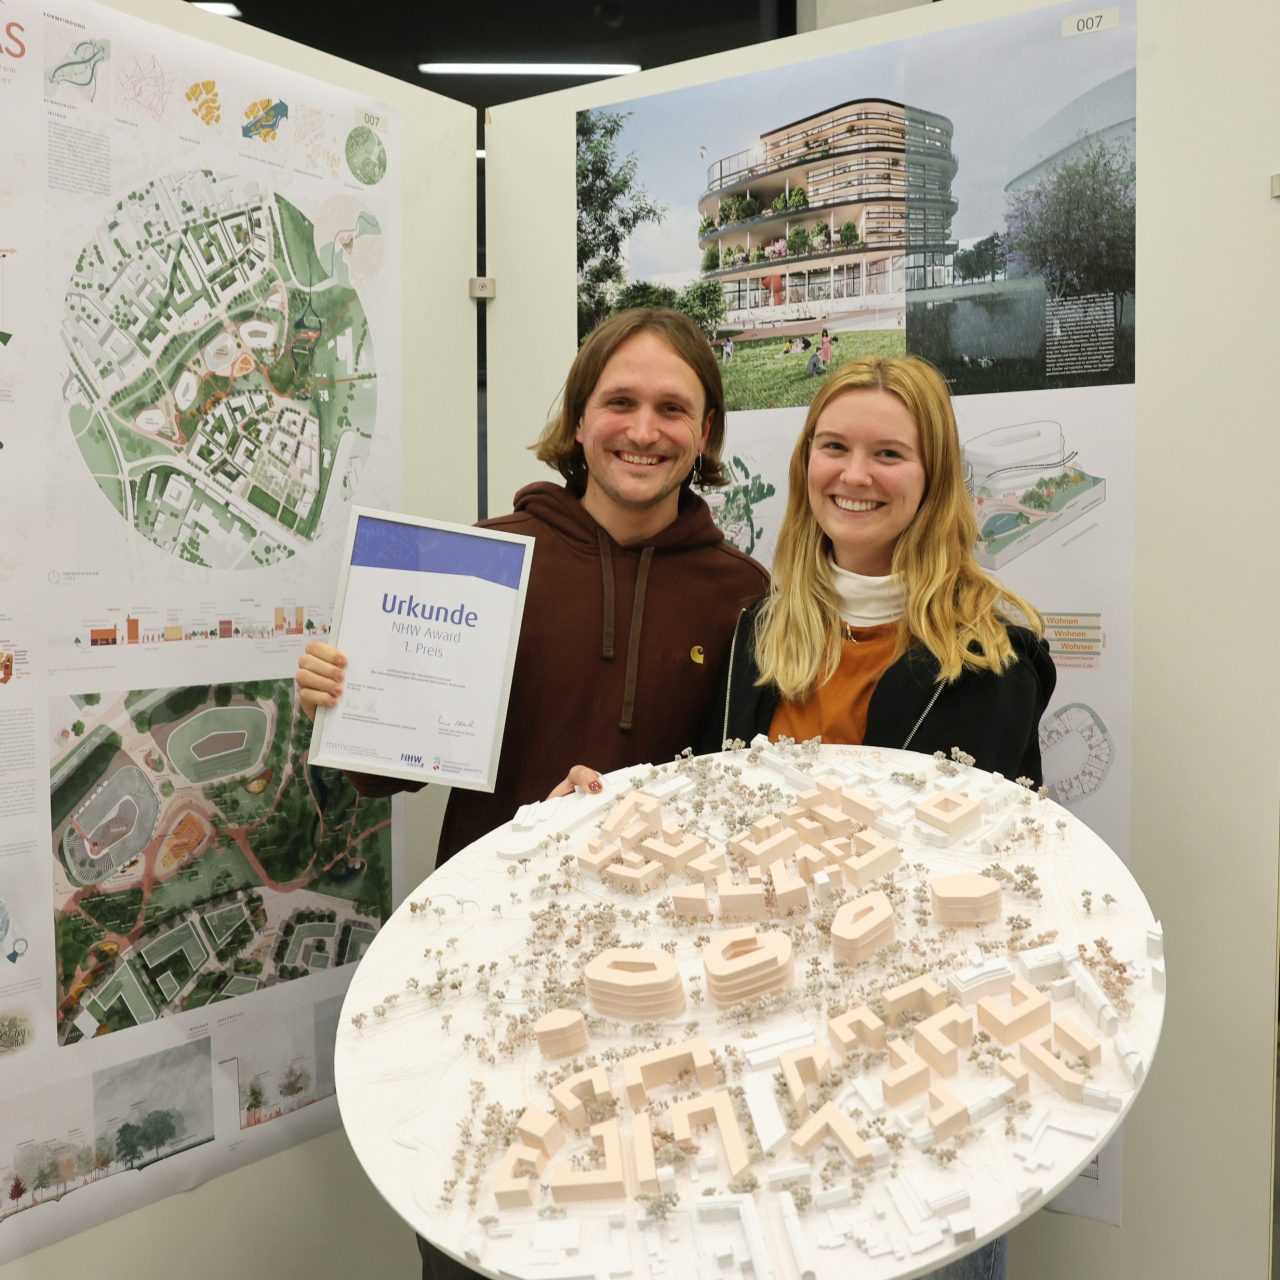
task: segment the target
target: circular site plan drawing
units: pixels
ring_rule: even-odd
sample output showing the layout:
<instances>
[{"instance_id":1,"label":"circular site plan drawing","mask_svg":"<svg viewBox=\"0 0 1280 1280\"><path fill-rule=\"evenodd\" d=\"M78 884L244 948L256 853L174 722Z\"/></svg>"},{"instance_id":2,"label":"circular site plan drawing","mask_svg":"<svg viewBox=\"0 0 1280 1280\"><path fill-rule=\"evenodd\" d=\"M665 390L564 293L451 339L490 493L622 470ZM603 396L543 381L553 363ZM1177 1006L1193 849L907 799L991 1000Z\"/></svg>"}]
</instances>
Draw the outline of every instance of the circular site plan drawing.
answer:
<instances>
[{"instance_id":1,"label":"circular site plan drawing","mask_svg":"<svg viewBox=\"0 0 1280 1280\"><path fill-rule=\"evenodd\" d=\"M365 185L375 185L385 176L387 165L387 156L385 148L379 136L372 128L362 125L351 130L346 139L345 150L347 166L354 177Z\"/></svg>"},{"instance_id":2,"label":"circular site plan drawing","mask_svg":"<svg viewBox=\"0 0 1280 1280\"><path fill-rule=\"evenodd\" d=\"M311 220L287 199L251 179L191 171L160 176L120 199L79 254L66 291L63 335L70 362L64 384L68 416L84 463L116 511L146 539L183 560L219 569L257 568L284 560L310 543L350 494L353 464L368 450L376 417L376 373L367 317L343 267L318 257Z\"/></svg>"},{"instance_id":3,"label":"circular site plan drawing","mask_svg":"<svg viewBox=\"0 0 1280 1280\"><path fill-rule=\"evenodd\" d=\"M368 1175L393 1208L421 1234L484 1274L518 1277L773 1277L777 1280L875 1280L922 1275L1006 1231L1064 1187L1104 1144L1136 1097L1155 1052L1164 1008L1163 936L1129 870L1102 841L1047 796L954 759L867 748L769 743L610 775L603 792L532 805L425 880L373 942L350 985L336 1042L336 1084L346 1132Z\"/></svg>"}]
</instances>

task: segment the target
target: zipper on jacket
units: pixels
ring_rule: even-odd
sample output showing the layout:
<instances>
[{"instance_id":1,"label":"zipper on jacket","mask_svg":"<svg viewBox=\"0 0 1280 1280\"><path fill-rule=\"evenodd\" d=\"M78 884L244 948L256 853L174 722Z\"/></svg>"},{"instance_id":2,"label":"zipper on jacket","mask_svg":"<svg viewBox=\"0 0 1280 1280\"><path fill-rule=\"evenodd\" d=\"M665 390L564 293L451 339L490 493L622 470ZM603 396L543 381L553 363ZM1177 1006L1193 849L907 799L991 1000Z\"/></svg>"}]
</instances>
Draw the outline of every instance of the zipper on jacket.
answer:
<instances>
[{"instance_id":1,"label":"zipper on jacket","mask_svg":"<svg viewBox=\"0 0 1280 1280\"><path fill-rule=\"evenodd\" d=\"M914 725L900 749L906 750L929 713L933 707L945 686L940 682L936 687L932 697Z\"/></svg>"}]
</instances>

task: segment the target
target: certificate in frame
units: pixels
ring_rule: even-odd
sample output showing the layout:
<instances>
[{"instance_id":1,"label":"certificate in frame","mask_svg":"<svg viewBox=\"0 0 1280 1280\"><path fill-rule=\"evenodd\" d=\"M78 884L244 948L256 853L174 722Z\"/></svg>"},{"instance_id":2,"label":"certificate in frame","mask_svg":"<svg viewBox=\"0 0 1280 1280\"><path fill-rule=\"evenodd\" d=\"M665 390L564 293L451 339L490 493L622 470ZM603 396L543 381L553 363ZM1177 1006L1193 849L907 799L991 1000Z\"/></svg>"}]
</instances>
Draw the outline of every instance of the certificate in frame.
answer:
<instances>
[{"instance_id":1,"label":"certificate in frame","mask_svg":"<svg viewBox=\"0 0 1280 1280\"><path fill-rule=\"evenodd\" d=\"M494 789L534 542L529 537L358 507L352 513L335 607L331 642L348 657L343 693L336 708L318 708L309 753L310 763L418 782L433 782L490 792Z\"/></svg>"}]
</instances>

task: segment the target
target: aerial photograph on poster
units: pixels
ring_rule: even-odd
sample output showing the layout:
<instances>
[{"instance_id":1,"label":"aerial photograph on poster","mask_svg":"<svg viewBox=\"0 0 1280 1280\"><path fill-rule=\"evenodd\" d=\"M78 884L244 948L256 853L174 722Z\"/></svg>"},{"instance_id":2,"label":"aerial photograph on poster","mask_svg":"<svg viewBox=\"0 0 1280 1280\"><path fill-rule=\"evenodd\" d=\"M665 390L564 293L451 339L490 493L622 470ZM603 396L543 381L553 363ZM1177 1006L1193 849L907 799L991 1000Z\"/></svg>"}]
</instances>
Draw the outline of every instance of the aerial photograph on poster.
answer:
<instances>
[{"instance_id":1,"label":"aerial photograph on poster","mask_svg":"<svg viewBox=\"0 0 1280 1280\"><path fill-rule=\"evenodd\" d=\"M344 507L375 430L376 376L368 322L347 267L365 239L380 235L377 219L353 212L351 226L330 226L320 238L310 215L255 179L195 170L158 175L112 204L75 260L63 307L62 334L68 361L62 385L65 411L84 464L118 515L147 540L184 561L217 569L252 569L281 562L311 544L331 522L345 523Z\"/></svg>"},{"instance_id":2,"label":"aerial photograph on poster","mask_svg":"<svg viewBox=\"0 0 1280 1280\"><path fill-rule=\"evenodd\" d=\"M391 909L391 826L389 801L361 799L341 774L306 770L303 760L312 727L299 710L292 681L276 680L74 696L52 700L51 798L59 1043L66 1044L147 1023L359 960Z\"/></svg>"}]
</instances>

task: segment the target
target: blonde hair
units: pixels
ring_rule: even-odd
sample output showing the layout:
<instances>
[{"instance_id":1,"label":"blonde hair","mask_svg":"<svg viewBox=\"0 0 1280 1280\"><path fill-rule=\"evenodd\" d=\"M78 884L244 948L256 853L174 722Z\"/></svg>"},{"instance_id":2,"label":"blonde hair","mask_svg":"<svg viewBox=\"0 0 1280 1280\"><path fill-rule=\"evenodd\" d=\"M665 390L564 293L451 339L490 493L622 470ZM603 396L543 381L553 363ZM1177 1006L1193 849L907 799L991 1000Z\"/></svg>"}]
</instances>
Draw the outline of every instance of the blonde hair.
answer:
<instances>
[{"instance_id":1,"label":"blonde hair","mask_svg":"<svg viewBox=\"0 0 1280 1280\"><path fill-rule=\"evenodd\" d=\"M617 313L599 324L584 341L567 375L558 408L533 446L537 458L559 471L570 491L581 499L586 487L587 471L583 449L575 437L588 400L603 372L605 366L622 344L641 333L651 333L664 340L697 376L705 394L705 405L699 416L699 427L709 413L712 419L706 445L702 452L699 482L703 488L729 484L720 457L725 431L725 398L719 364L705 335L691 319L671 308L633 308Z\"/></svg>"},{"instance_id":2,"label":"blonde hair","mask_svg":"<svg viewBox=\"0 0 1280 1280\"><path fill-rule=\"evenodd\" d=\"M973 549L978 534L971 499L964 482L956 421L945 381L933 366L916 356L866 358L842 364L814 397L790 460L787 505L773 562L771 590L758 618L753 639L761 683L775 683L786 700L801 700L833 675L841 658L842 630L837 591L829 566L830 542L815 519L808 497L808 466L813 437L823 411L837 396L861 390L882 390L900 398L919 428L925 486L919 509L894 546L891 570L905 589L905 611L900 623L897 656L915 640L939 662L939 681L952 682L966 669L1002 671L1017 661L1005 625L1016 620L1042 635L1041 615L1024 599L1000 585L978 566Z\"/></svg>"}]
</instances>

